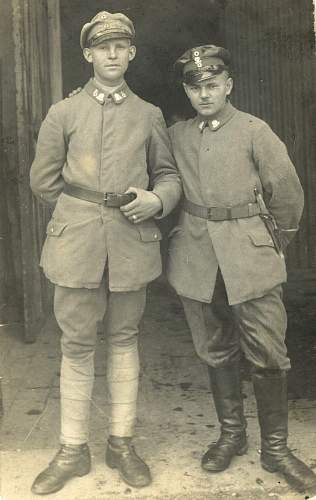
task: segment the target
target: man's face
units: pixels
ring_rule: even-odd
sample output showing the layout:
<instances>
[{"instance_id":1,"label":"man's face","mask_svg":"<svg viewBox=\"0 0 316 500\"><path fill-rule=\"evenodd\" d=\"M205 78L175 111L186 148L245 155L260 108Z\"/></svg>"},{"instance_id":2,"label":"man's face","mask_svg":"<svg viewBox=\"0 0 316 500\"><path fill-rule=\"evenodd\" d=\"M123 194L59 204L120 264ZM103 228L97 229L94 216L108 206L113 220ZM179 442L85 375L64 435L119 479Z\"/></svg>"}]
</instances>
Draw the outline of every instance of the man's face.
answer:
<instances>
[{"instance_id":1,"label":"man's face","mask_svg":"<svg viewBox=\"0 0 316 500\"><path fill-rule=\"evenodd\" d=\"M121 83L130 61L134 59L136 52L136 47L130 44L130 40L123 38L104 40L103 42L93 47L85 48L83 52L86 60L93 64L94 74L97 80L107 86L115 86Z\"/></svg>"},{"instance_id":2,"label":"man's face","mask_svg":"<svg viewBox=\"0 0 316 500\"><path fill-rule=\"evenodd\" d=\"M186 93L193 107L197 112L198 114L207 119L215 116L225 107L227 95L230 95L233 85L233 80L224 72L220 74L196 84L183 84Z\"/></svg>"}]
</instances>

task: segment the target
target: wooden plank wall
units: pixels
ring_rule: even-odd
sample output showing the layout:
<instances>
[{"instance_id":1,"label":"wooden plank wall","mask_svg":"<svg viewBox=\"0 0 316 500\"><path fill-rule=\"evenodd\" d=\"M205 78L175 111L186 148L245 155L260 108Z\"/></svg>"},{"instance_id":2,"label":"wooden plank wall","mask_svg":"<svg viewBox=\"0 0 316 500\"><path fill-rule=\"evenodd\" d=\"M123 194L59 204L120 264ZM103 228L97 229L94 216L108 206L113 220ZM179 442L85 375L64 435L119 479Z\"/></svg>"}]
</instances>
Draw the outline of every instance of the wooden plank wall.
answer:
<instances>
[{"instance_id":1,"label":"wooden plank wall","mask_svg":"<svg viewBox=\"0 0 316 500\"><path fill-rule=\"evenodd\" d=\"M0 136L1 187L2 191L1 212L1 224L7 219L7 227L1 243L5 248L2 253L5 278L6 297L5 301L9 307L7 321L20 321L23 313L22 284L20 221L18 199L17 142L16 115L16 96L14 66L14 50L12 34L12 10L11 3L4 0L0 0L1 15L0 20L0 104L1 113Z\"/></svg>"},{"instance_id":2,"label":"wooden plank wall","mask_svg":"<svg viewBox=\"0 0 316 500\"><path fill-rule=\"evenodd\" d=\"M222 21L227 47L231 50L234 62L235 78L234 102L237 106L266 120L287 145L291 157L298 171L305 193L305 207L300 231L288 250L288 267L292 276L304 279L316 275L315 247L316 243L316 142L315 138L316 126L315 118L316 114L315 38L313 32L313 0L225 0L225 14Z\"/></svg>"},{"instance_id":3,"label":"wooden plank wall","mask_svg":"<svg viewBox=\"0 0 316 500\"><path fill-rule=\"evenodd\" d=\"M16 88L18 164L20 215L21 245L25 335L26 342L35 340L37 330L42 319L49 297L48 286L39 269L39 258L48 219L50 215L49 211L35 200L31 193L29 185L29 171L34 155L36 139L41 122L47 111L51 102L51 96L49 64L48 29L48 16L46 0L12 0L13 14L13 32L15 47L15 66Z\"/></svg>"}]
</instances>

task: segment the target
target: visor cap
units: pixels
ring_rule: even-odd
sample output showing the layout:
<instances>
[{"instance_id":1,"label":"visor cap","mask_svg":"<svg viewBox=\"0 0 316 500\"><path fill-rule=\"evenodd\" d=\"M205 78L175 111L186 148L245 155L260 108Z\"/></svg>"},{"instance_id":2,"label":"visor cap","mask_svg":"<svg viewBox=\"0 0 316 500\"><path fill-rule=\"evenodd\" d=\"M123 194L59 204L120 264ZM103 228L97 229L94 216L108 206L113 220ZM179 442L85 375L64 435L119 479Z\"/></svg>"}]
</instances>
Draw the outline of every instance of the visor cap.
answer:
<instances>
[{"instance_id":1,"label":"visor cap","mask_svg":"<svg viewBox=\"0 0 316 500\"><path fill-rule=\"evenodd\" d=\"M186 83L197 83L220 73L229 68L231 58L230 53L227 49L213 45L205 45L203 46L195 47L186 51L180 58L178 58L175 64L176 74Z\"/></svg>"},{"instance_id":2,"label":"visor cap","mask_svg":"<svg viewBox=\"0 0 316 500\"><path fill-rule=\"evenodd\" d=\"M92 20L84 25L81 31L80 38L80 44L81 48L89 47L97 45L105 40L115 38L124 38L133 39L135 36L135 31L133 23L128 17L121 13L114 13L114 14L104 11L102 11L92 18Z\"/></svg>"}]
</instances>

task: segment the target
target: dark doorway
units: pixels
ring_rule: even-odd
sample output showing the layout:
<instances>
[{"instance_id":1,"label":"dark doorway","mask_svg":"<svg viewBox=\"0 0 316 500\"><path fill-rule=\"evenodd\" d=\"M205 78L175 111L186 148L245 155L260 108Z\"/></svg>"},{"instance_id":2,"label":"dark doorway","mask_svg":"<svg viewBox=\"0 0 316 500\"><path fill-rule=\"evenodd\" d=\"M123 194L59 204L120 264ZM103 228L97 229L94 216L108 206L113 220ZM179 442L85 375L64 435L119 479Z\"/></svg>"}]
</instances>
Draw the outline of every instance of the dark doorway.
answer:
<instances>
[{"instance_id":1,"label":"dark doorway","mask_svg":"<svg viewBox=\"0 0 316 500\"><path fill-rule=\"evenodd\" d=\"M79 2L75 0L61 0L62 53L64 94L68 95L71 90L83 85L91 73L91 67L83 60L79 42L80 30L84 23L89 21L98 11L105 10L112 12L121 12L131 18L135 25L136 31L136 37L137 55L128 71L127 78L128 83L137 94L161 108L167 121L171 122L178 116L189 116L191 110L182 92L175 88L172 67L175 60L189 47L206 43L223 44L221 25L223 16L222 2L218 0L188 0L184 2L180 0L163 0L159 2L152 0L112 0L105 2L97 0L91 0L87 2Z\"/></svg>"}]
</instances>

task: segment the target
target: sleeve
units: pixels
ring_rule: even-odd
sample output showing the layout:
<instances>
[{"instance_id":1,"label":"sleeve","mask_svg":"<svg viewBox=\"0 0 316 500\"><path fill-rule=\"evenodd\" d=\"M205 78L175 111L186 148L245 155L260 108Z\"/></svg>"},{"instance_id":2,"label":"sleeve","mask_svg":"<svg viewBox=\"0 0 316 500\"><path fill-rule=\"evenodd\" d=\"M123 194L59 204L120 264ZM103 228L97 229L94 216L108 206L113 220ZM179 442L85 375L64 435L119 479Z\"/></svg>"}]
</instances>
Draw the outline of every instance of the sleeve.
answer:
<instances>
[{"instance_id":1,"label":"sleeve","mask_svg":"<svg viewBox=\"0 0 316 500\"><path fill-rule=\"evenodd\" d=\"M157 218L162 218L169 214L178 203L182 193L182 187L179 174L177 170L175 160L172 152L172 148L166 126L162 113L157 107L153 121L151 133L148 145L147 154L148 168L150 179L150 184L154 193L161 199L163 208L162 211Z\"/></svg>"},{"instance_id":2,"label":"sleeve","mask_svg":"<svg viewBox=\"0 0 316 500\"><path fill-rule=\"evenodd\" d=\"M49 111L40 128L36 150L35 158L32 164L30 172L30 183L33 193L42 201L51 204L55 204L59 196L63 189L64 183L62 175L62 171L66 158L66 143L61 119L56 110L56 106L52 106Z\"/></svg>"},{"instance_id":3,"label":"sleeve","mask_svg":"<svg viewBox=\"0 0 316 500\"><path fill-rule=\"evenodd\" d=\"M304 196L302 187L294 166L290 159L285 145L271 129L266 123L256 133L253 143L253 148L254 160L258 168L263 188L268 210L274 217L280 232L281 239L285 246L289 243L296 233L298 229L304 206Z\"/></svg>"}]
</instances>

